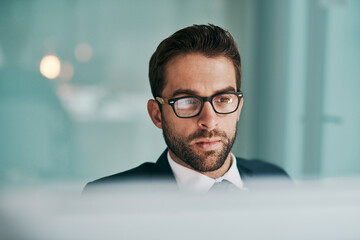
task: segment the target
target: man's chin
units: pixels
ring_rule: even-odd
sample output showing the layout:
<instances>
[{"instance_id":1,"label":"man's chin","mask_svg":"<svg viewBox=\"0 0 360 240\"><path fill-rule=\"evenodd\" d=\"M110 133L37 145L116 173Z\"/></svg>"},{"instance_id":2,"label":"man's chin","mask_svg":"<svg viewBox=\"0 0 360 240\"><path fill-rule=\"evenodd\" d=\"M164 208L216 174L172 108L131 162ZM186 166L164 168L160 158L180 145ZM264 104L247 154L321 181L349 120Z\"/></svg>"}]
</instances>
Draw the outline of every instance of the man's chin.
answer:
<instances>
[{"instance_id":1,"label":"man's chin","mask_svg":"<svg viewBox=\"0 0 360 240\"><path fill-rule=\"evenodd\" d=\"M215 171L219 169L223 166L224 163L221 164L213 166L215 165L204 165L196 169L197 168L193 168L196 170L203 173L207 173Z\"/></svg>"},{"instance_id":2,"label":"man's chin","mask_svg":"<svg viewBox=\"0 0 360 240\"><path fill-rule=\"evenodd\" d=\"M226 158L222 160L219 154L215 151L205 151L200 154L196 154L197 164L194 163L190 164L188 163L191 167L198 171L203 172L211 172L217 170L222 167L226 160Z\"/></svg>"}]
</instances>

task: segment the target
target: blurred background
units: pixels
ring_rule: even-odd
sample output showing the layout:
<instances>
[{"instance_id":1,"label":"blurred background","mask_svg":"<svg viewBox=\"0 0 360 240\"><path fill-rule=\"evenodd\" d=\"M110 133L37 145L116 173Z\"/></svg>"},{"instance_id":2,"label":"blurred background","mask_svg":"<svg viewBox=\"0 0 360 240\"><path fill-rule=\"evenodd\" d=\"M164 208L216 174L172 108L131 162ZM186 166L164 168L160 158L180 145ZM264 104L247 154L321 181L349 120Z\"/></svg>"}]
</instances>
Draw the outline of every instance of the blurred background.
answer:
<instances>
[{"instance_id":1,"label":"blurred background","mask_svg":"<svg viewBox=\"0 0 360 240\"><path fill-rule=\"evenodd\" d=\"M0 185L6 185L55 181L79 181L83 183L136 166L145 161L155 161L166 147L160 130L153 126L146 109L147 100L152 97L147 77L148 61L159 43L178 29L194 24L213 23L229 30L237 42L242 59L243 83L242 87L245 97L245 102L239 125L238 137L233 150L236 155L251 159L261 159L280 165L295 179L360 176L360 1L356 0L144 0L109 0L97 1L75 0L40 0L20 1L0 0Z\"/></svg>"}]
</instances>

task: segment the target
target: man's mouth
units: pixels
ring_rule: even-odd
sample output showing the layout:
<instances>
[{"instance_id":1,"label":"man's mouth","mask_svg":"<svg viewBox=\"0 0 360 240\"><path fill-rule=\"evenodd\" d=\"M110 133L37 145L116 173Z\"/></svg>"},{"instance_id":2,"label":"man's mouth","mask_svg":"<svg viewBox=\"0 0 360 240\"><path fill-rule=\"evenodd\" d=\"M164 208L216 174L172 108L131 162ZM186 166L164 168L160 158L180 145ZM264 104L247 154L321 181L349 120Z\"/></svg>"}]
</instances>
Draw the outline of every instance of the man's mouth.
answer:
<instances>
[{"instance_id":1,"label":"man's mouth","mask_svg":"<svg viewBox=\"0 0 360 240\"><path fill-rule=\"evenodd\" d=\"M217 138L212 138L214 139L198 139L195 141L195 145L196 147L206 151L209 151L217 149L221 144L221 140Z\"/></svg>"}]
</instances>

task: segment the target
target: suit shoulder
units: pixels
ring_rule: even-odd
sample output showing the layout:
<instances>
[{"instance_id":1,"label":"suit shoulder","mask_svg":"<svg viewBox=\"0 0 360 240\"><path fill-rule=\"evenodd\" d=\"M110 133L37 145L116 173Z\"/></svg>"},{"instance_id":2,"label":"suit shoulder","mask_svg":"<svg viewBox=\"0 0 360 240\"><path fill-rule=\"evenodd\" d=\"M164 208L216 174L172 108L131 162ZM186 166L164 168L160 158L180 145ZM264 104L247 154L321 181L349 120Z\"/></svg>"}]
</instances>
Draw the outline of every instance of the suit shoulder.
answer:
<instances>
[{"instance_id":1,"label":"suit shoulder","mask_svg":"<svg viewBox=\"0 0 360 240\"><path fill-rule=\"evenodd\" d=\"M143 176L144 177L145 177L151 174L154 166L155 165L154 163L146 162L134 168L128 170L98 179L92 182L95 183L102 183L115 181L120 180L130 179L134 177L138 178Z\"/></svg>"},{"instance_id":2,"label":"suit shoulder","mask_svg":"<svg viewBox=\"0 0 360 240\"><path fill-rule=\"evenodd\" d=\"M152 175L155 164L154 163L146 162L134 168L118 173L101 178L88 183L86 185L84 188L83 193L88 191L93 188L104 185L105 184L113 184L121 182L124 183L130 181L134 181L147 179L148 178Z\"/></svg>"},{"instance_id":3,"label":"suit shoulder","mask_svg":"<svg viewBox=\"0 0 360 240\"><path fill-rule=\"evenodd\" d=\"M240 171L241 168L242 170L247 171L253 175L270 176L289 177L287 173L280 167L274 164L259 160L249 160L241 158L237 158L237 165Z\"/></svg>"}]
</instances>

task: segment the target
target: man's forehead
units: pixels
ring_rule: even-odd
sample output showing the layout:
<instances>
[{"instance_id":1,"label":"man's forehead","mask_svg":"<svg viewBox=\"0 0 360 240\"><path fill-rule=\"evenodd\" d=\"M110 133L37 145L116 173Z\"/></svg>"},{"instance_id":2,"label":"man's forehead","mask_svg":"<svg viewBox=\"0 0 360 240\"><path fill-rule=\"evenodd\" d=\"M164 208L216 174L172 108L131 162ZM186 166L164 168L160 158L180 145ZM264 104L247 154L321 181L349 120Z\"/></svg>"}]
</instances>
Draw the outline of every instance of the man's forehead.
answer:
<instances>
[{"instance_id":1,"label":"man's forehead","mask_svg":"<svg viewBox=\"0 0 360 240\"><path fill-rule=\"evenodd\" d=\"M234 67L232 61L226 57L222 56L209 57L196 53L189 53L191 54L182 55L177 57L167 64L165 72L164 93L167 97L181 95L195 95L199 96L203 95L207 96L226 91L236 91L236 76Z\"/></svg>"}]
</instances>

